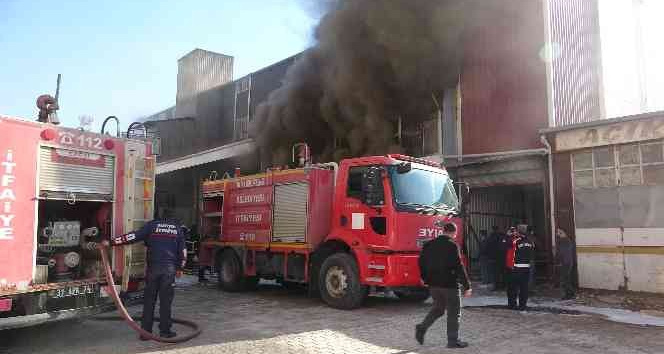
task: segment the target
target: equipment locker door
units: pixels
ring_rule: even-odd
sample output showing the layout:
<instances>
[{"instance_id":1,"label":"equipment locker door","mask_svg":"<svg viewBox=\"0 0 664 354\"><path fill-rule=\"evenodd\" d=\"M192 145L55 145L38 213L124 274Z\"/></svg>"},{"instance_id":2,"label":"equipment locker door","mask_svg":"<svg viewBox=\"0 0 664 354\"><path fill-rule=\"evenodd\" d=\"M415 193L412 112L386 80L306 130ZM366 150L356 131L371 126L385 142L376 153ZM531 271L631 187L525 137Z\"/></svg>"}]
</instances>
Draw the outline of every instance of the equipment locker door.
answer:
<instances>
[{"instance_id":1,"label":"equipment locker door","mask_svg":"<svg viewBox=\"0 0 664 354\"><path fill-rule=\"evenodd\" d=\"M39 174L39 183L40 197L46 199L55 199L77 201L102 201L109 202L113 200L114 188L115 160L114 156L76 150L41 146L40 151Z\"/></svg>"},{"instance_id":2,"label":"equipment locker door","mask_svg":"<svg viewBox=\"0 0 664 354\"><path fill-rule=\"evenodd\" d=\"M146 145L129 142L127 146L126 189L126 196L124 205L125 227L126 232L139 229L149 221L153 219L154 209L154 199L155 161L153 157L146 156ZM128 291L130 281L139 281L144 277L146 264L146 249L143 243L136 243L124 246L124 262L122 282L122 291Z\"/></svg>"}]
</instances>

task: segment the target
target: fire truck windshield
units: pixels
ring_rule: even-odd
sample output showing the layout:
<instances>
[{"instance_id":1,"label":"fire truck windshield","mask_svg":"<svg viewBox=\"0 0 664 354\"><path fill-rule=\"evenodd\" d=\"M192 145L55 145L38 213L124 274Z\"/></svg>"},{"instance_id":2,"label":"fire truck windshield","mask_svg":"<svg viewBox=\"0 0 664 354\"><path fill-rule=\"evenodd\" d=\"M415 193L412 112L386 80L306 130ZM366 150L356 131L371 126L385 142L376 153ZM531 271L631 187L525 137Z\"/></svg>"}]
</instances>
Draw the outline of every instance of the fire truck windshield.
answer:
<instances>
[{"instance_id":1,"label":"fire truck windshield","mask_svg":"<svg viewBox=\"0 0 664 354\"><path fill-rule=\"evenodd\" d=\"M448 211L454 211L458 210L458 199L455 192L452 181L448 175L413 167L410 171L403 173L399 173L394 165L389 168L390 178L393 190L394 200L397 206L408 208L431 208L442 209Z\"/></svg>"}]
</instances>

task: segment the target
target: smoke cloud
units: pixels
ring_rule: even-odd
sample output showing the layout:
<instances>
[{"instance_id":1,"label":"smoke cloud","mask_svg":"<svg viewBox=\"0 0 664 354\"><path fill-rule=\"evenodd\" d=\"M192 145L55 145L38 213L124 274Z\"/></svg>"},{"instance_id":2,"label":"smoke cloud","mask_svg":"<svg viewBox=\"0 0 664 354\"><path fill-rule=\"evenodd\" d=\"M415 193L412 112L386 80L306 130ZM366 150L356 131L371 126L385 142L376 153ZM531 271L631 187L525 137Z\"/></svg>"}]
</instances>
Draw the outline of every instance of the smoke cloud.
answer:
<instances>
[{"instance_id":1,"label":"smoke cloud","mask_svg":"<svg viewBox=\"0 0 664 354\"><path fill-rule=\"evenodd\" d=\"M453 0L319 0L318 4L324 13L315 31L315 45L304 53L287 72L282 86L270 95L267 101L258 107L251 131L261 151L261 159L277 164L288 163L291 144L304 141L309 143L317 161L338 160L344 157L399 152L395 129L397 121L412 122L430 119L435 107L432 95L441 98L443 90L456 86L461 55L459 44L462 32L468 21L469 1Z\"/></svg>"}]
</instances>

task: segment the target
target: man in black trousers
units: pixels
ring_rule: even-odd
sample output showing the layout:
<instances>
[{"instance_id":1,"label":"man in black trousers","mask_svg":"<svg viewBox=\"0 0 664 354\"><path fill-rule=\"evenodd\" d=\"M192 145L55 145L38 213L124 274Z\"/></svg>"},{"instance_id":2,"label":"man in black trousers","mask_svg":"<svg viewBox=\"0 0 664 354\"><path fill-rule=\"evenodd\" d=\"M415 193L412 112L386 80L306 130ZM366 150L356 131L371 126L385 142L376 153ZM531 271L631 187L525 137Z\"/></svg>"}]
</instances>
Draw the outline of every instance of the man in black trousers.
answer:
<instances>
[{"instance_id":1,"label":"man in black trousers","mask_svg":"<svg viewBox=\"0 0 664 354\"><path fill-rule=\"evenodd\" d=\"M517 309L524 312L527 308L527 304L529 295L528 290L531 268L535 253L535 247L533 242L526 236L526 225L519 225L518 231L512 229L508 236L511 236L510 246L507 252L506 262L508 283L508 288L507 292L508 300L508 307L511 309Z\"/></svg>"},{"instance_id":2,"label":"man in black trousers","mask_svg":"<svg viewBox=\"0 0 664 354\"><path fill-rule=\"evenodd\" d=\"M494 285L493 290L495 291L500 289L504 286L505 280L505 258L507 250L507 244L508 242L507 237L504 233L500 232L498 226L494 225L492 228L492 232L489 237L488 248L495 264L494 269L494 278L493 276Z\"/></svg>"},{"instance_id":3,"label":"man in black trousers","mask_svg":"<svg viewBox=\"0 0 664 354\"><path fill-rule=\"evenodd\" d=\"M467 347L468 343L459 340L459 327L461 302L459 284L463 285L465 297L469 297L472 293L468 276L466 270L461 261L461 255L458 246L453 239L457 229L454 224L448 223L444 228L444 234L425 244L420 254L419 263L421 276L425 284L427 284L434 303L432 308L421 324L416 325L415 337L418 342L423 345L425 334L429 327L447 311L447 326L448 348L462 348Z\"/></svg>"},{"instance_id":4,"label":"man in black trousers","mask_svg":"<svg viewBox=\"0 0 664 354\"><path fill-rule=\"evenodd\" d=\"M159 297L160 315L160 338L172 338L177 335L172 329L171 308L174 295L175 278L181 276L187 257L184 234L182 224L174 218L169 210L164 210L162 219L152 220L139 229L127 234L111 238L110 244L114 246L139 242L144 242L147 248L146 286L144 290L144 297L142 321L142 328L148 332L152 332L155 305ZM103 241L104 246L109 246L109 241ZM146 340L150 339L141 335L140 340Z\"/></svg>"},{"instance_id":5,"label":"man in black trousers","mask_svg":"<svg viewBox=\"0 0 664 354\"><path fill-rule=\"evenodd\" d=\"M568 236L564 230L558 229L557 231L558 241L557 245L558 249L558 256L560 263L560 277L561 287L564 291L563 300L567 300L575 298L575 294L576 292L573 283L573 272L575 260L576 259L575 252L576 247L573 241Z\"/></svg>"}]
</instances>

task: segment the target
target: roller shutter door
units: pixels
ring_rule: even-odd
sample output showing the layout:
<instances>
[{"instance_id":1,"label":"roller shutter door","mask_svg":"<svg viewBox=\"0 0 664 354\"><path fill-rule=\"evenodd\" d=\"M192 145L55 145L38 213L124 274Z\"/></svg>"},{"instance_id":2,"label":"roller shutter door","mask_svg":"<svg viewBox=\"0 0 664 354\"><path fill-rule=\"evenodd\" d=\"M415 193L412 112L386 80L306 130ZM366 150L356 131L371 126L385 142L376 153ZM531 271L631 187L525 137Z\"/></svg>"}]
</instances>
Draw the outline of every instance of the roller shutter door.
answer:
<instances>
[{"instance_id":1,"label":"roller shutter door","mask_svg":"<svg viewBox=\"0 0 664 354\"><path fill-rule=\"evenodd\" d=\"M40 196L50 199L65 199L88 200L112 200L114 193L114 168L115 160L113 156L102 155L88 152L48 147L42 147L40 151L39 182Z\"/></svg>"},{"instance_id":2,"label":"roller shutter door","mask_svg":"<svg viewBox=\"0 0 664 354\"><path fill-rule=\"evenodd\" d=\"M275 186L275 192L272 241L277 242L305 242L307 225L307 208L309 192L309 185L306 183L296 183Z\"/></svg>"}]
</instances>

